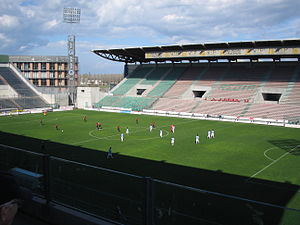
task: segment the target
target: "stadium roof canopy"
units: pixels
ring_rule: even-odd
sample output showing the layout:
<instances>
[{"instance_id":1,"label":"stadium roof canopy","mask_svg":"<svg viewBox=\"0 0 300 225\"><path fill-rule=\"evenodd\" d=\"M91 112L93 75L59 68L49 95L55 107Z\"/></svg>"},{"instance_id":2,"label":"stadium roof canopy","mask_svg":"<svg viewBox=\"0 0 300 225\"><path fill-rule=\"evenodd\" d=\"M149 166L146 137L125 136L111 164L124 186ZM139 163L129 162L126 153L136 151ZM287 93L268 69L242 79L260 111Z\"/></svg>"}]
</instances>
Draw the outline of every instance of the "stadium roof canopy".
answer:
<instances>
[{"instance_id":1,"label":"stadium roof canopy","mask_svg":"<svg viewBox=\"0 0 300 225\"><path fill-rule=\"evenodd\" d=\"M134 63L138 62L145 63L150 62L179 61L187 60L190 61L209 60L226 59L231 60L242 59L275 58L273 59L286 58L300 58L300 39L288 39L286 40L274 40L234 42L214 43L192 44L159 46L147 47L136 47L113 49L103 49L91 50L96 54L102 57L110 60L128 63Z\"/></svg>"}]
</instances>

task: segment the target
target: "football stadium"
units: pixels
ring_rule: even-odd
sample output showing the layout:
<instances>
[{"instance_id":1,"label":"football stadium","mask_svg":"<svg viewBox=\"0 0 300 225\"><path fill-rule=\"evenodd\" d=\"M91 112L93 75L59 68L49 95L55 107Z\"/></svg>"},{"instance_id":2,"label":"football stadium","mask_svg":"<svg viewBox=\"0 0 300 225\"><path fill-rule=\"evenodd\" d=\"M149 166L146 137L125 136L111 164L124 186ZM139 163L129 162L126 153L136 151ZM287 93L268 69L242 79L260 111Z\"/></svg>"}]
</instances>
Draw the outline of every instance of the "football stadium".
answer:
<instances>
[{"instance_id":1,"label":"football stadium","mask_svg":"<svg viewBox=\"0 0 300 225\"><path fill-rule=\"evenodd\" d=\"M71 104L63 105L62 97L43 93L24 77L18 67L5 56L1 56L0 71L0 133L0 169L10 170L19 180L21 185L32 192L34 198L21 210L56 225L59 217L62 224L179 224L236 225L268 224L273 225L297 225L300 220L300 123L300 39L282 40L213 43L92 50L97 56L124 64L124 79L108 92L99 94L99 89L76 87L76 98L71 100ZM34 62L22 62L32 68Z\"/></svg>"}]
</instances>

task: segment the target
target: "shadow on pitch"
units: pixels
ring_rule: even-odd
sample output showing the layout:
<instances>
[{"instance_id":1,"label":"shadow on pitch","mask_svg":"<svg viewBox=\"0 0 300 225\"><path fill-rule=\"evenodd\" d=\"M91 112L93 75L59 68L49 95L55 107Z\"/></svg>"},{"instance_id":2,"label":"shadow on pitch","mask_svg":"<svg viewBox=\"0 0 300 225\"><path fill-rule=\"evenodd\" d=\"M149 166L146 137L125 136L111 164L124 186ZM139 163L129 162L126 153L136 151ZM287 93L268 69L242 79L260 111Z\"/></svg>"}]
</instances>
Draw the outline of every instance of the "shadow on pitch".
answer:
<instances>
[{"instance_id":1,"label":"shadow on pitch","mask_svg":"<svg viewBox=\"0 0 300 225\"><path fill-rule=\"evenodd\" d=\"M299 218L300 211L289 211L283 207L287 206L291 199L299 194L299 186L287 182L283 183L241 176L225 173L221 170L212 171L171 164L164 161L156 161L115 154L113 159L106 159L108 153L90 149L47 141L41 149L41 140L0 132L0 139L1 143L18 147L31 151L46 153L57 157L104 168L100 170L74 163L53 161L51 165L51 173L56 178L52 180L54 193L59 193L58 200L77 207L88 207L83 209L101 216L117 220L122 217L119 222L131 224L140 224L144 217L146 187L150 187L150 193L153 210L152 211L155 224L199 224L248 225L262 224L279 225L283 220L287 224L296 224L284 216L292 214L292 218ZM15 155L9 159L21 168L33 170L37 164L29 159L25 160ZM284 147L290 145L299 145L296 140L275 140L271 143L287 151L291 149ZM173 185L167 182L193 187L188 189L178 185ZM136 176L128 176L123 173L131 173ZM111 170L121 171L122 173L116 173ZM115 210L120 214L115 216ZM144 177L151 177L150 181ZM76 199L80 200L77 206ZM277 205L282 207L275 207L271 205ZM192 188L198 188L197 192ZM60 196L70 196L69 198ZM259 204L263 202L268 204Z\"/></svg>"},{"instance_id":2,"label":"shadow on pitch","mask_svg":"<svg viewBox=\"0 0 300 225\"><path fill-rule=\"evenodd\" d=\"M279 148L285 151L291 153L289 154L294 155L296 156L300 155L300 141L293 139L285 139L281 140L269 140L270 143Z\"/></svg>"}]
</instances>

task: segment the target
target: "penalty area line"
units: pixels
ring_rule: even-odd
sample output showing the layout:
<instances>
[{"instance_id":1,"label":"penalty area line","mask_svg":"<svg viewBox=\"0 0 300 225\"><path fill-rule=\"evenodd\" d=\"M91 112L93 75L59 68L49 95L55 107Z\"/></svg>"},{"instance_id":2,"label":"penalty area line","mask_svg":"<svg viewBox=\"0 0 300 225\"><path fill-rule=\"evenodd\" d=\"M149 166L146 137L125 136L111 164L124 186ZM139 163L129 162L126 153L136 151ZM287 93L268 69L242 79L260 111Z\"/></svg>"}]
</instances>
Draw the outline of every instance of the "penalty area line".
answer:
<instances>
[{"instance_id":1,"label":"penalty area line","mask_svg":"<svg viewBox=\"0 0 300 225\"><path fill-rule=\"evenodd\" d=\"M251 176L247 179L245 180L248 181L256 176L271 166L280 160L284 157L289 154L295 149L299 146L300 146L300 145L295 146L294 148L282 155L278 158L272 162L268 165L263 168Z\"/></svg>"}]
</instances>

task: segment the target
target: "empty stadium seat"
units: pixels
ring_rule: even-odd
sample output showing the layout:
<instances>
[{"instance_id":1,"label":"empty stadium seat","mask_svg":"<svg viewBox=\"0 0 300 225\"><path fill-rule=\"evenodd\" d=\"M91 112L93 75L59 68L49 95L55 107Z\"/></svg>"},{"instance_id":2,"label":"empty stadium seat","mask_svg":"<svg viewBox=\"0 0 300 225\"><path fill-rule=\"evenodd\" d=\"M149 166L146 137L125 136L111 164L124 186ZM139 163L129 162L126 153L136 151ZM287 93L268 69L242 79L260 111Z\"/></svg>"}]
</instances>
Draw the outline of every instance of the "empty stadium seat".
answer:
<instances>
[{"instance_id":1,"label":"empty stadium seat","mask_svg":"<svg viewBox=\"0 0 300 225\"><path fill-rule=\"evenodd\" d=\"M171 64L138 66L127 78L120 86L113 91L114 96L107 96L97 103L100 106L112 106L130 108L136 110L152 108L151 109L168 111L185 112L219 115L255 117L260 117L278 119L282 119L287 116L291 117L300 116L299 110L300 104L300 66L296 63L287 63L283 62L277 63L262 62L251 65L250 63L215 63L207 64L203 63L183 64L177 65ZM271 102L264 98L263 93L276 93L276 90L281 96L280 100ZM136 91L132 88L137 87L137 83L146 89L143 96L135 97ZM193 90L204 90L201 96L194 95Z\"/></svg>"},{"instance_id":2,"label":"empty stadium seat","mask_svg":"<svg viewBox=\"0 0 300 225\"><path fill-rule=\"evenodd\" d=\"M17 98L7 99L2 99L2 105L0 105L1 108L10 107L11 103L13 103L14 107L26 109L31 108L40 108L47 107L47 103L37 94L9 67L0 67L0 74L5 81L5 83L9 85L17 92L18 96Z\"/></svg>"}]
</instances>

